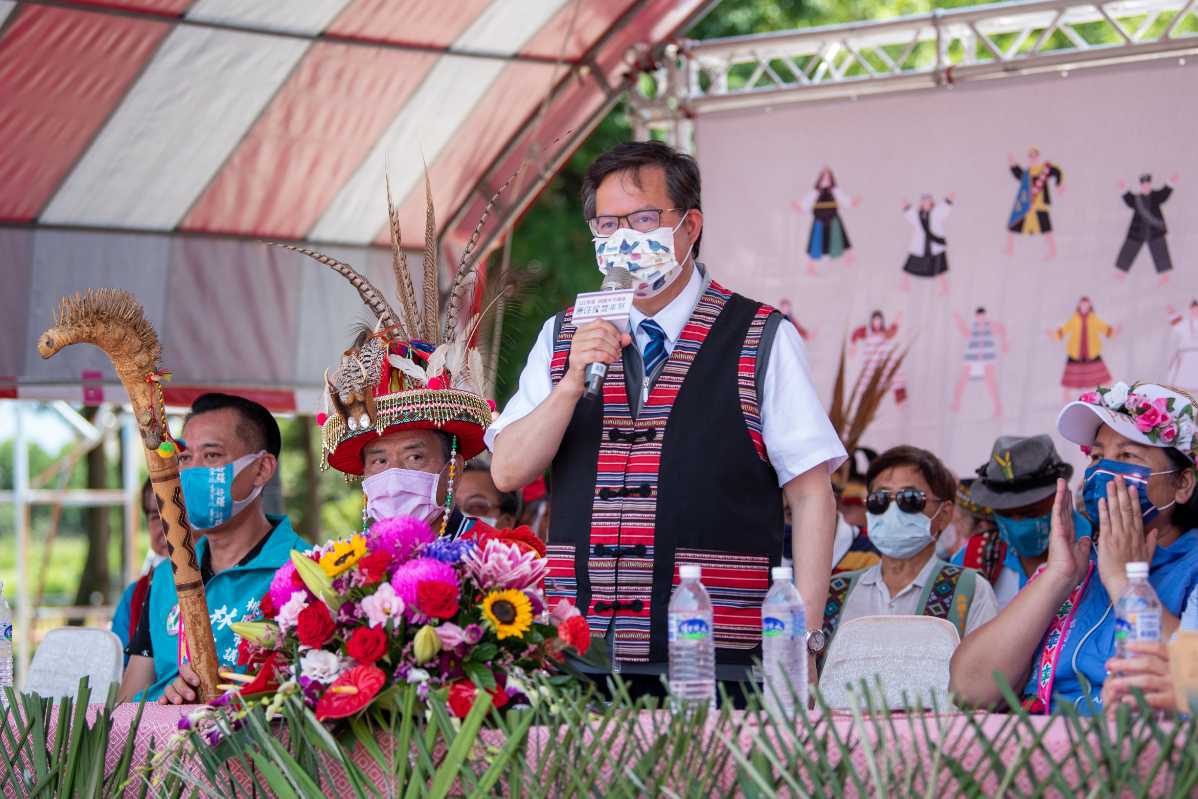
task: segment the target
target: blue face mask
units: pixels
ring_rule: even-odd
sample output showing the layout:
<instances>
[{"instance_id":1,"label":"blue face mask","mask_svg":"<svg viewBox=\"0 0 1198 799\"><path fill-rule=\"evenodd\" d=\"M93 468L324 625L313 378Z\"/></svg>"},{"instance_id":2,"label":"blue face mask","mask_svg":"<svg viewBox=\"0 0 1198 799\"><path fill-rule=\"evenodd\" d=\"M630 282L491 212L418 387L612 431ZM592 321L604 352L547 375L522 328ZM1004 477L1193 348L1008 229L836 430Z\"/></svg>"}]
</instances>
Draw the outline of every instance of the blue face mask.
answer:
<instances>
[{"instance_id":1,"label":"blue face mask","mask_svg":"<svg viewBox=\"0 0 1198 799\"><path fill-rule=\"evenodd\" d=\"M1086 514L1096 528L1099 523L1098 501L1106 497L1108 485L1118 477L1122 477L1125 483L1136 487L1142 515L1145 525L1154 520L1160 511L1172 507L1175 502L1161 509L1154 506L1148 497L1148 481L1150 477L1156 475L1170 474L1177 470L1153 472L1147 467L1114 460L1102 459L1086 469L1083 496Z\"/></svg>"},{"instance_id":2,"label":"blue face mask","mask_svg":"<svg viewBox=\"0 0 1198 799\"><path fill-rule=\"evenodd\" d=\"M230 463L216 467L192 467L181 470L180 479L188 519L193 529L208 530L224 524L239 514L255 500L264 486L255 486L248 497L243 500L235 500L232 495L232 485L237 475L266 452L260 451L242 457Z\"/></svg>"},{"instance_id":3,"label":"blue face mask","mask_svg":"<svg viewBox=\"0 0 1198 799\"><path fill-rule=\"evenodd\" d=\"M1002 538L1022 557L1037 557L1047 552L1051 531L1051 513L1040 517L1017 519L1007 517L994 513L994 519Z\"/></svg>"}]
</instances>

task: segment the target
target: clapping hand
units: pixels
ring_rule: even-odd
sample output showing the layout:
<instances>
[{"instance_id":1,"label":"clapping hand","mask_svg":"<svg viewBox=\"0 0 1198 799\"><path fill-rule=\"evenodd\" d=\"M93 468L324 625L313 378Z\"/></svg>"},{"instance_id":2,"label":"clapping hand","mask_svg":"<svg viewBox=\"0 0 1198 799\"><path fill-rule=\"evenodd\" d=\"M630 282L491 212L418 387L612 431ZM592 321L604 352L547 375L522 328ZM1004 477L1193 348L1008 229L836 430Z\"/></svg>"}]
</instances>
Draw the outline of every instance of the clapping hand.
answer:
<instances>
[{"instance_id":1,"label":"clapping hand","mask_svg":"<svg viewBox=\"0 0 1198 799\"><path fill-rule=\"evenodd\" d=\"M1157 531L1153 530L1145 534L1139 499L1139 489L1133 485L1129 486L1120 476L1107 485L1107 496L1098 502L1099 519L1098 560L1099 575L1112 601L1119 597L1126 586L1126 563L1131 562L1150 562L1156 547Z\"/></svg>"},{"instance_id":2,"label":"clapping hand","mask_svg":"<svg viewBox=\"0 0 1198 799\"><path fill-rule=\"evenodd\" d=\"M1071 588L1083 579L1089 560L1089 553L1091 546L1091 538L1085 537L1075 541L1075 531L1073 519L1073 498L1065 480L1058 479L1051 520L1051 527L1049 547L1045 570L1065 583Z\"/></svg>"}]
</instances>

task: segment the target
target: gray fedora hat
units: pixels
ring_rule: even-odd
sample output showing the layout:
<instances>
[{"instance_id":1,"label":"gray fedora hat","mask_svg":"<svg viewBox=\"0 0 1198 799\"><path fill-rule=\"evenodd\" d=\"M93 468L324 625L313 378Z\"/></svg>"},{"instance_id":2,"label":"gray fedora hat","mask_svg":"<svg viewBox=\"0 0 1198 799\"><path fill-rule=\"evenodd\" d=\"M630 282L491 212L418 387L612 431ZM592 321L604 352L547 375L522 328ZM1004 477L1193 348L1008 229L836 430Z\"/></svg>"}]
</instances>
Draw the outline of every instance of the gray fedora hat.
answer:
<instances>
[{"instance_id":1,"label":"gray fedora hat","mask_svg":"<svg viewBox=\"0 0 1198 799\"><path fill-rule=\"evenodd\" d=\"M1073 467L1061 459L1048 435L1026 436L1001 436L996 440L989 461L977 469L978 479L972 486L973 501L999 512L1034 504L1054 494L1058 478L1071 479Z\"/></svg>"}]
</instances>

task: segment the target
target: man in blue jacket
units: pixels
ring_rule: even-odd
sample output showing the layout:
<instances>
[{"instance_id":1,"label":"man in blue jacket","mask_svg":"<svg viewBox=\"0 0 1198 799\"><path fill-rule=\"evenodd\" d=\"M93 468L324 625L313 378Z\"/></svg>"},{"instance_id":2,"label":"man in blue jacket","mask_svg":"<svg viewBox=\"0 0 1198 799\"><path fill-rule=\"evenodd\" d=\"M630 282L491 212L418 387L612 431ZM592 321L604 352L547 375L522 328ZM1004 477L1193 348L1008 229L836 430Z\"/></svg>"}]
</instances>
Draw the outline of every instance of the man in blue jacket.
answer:
<instances>
[{"instance_id":1,"label":"man in blue jacket","mask_svg":"<svg viewBox=\"0 0 1198 799\"><path fill-rule=\"evenodd\" d=\"M291 551L308 547L296 533L286 516L268 516L263 509L261 491L277 470L282 438L277 423L262 405L239 396L211 393L197 398L183 428L184 449L179 453L180 476L187 513L195 535L200 538L196 546L220 669L236 666L238 642L231 625L235 622L257 617L260 598L265 594L276 570L289 560ZM121 701L138 701L143 691L147 700L167 704L184 704L198 701L198 677L189 665L170 561L155 568L149 598L126 652L130 655L120 692Z\"/></svg>"}]
</instances>

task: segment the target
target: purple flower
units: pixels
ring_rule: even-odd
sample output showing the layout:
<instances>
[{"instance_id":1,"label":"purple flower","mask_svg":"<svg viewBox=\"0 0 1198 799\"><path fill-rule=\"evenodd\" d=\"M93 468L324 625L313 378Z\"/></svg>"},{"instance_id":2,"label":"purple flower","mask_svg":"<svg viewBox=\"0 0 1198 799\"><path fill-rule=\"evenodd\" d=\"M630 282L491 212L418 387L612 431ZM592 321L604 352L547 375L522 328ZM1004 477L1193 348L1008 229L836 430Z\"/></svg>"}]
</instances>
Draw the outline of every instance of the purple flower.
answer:
<instances>
[{"instance_id":1,"label":"purple flower","mask_svg":"<svg viewBox=\"0 0 1198 799\"><path fill-rule=\"evenodd\" d=\"M192 726L192 723L189 717L185 716L180 717L177 723L177 727L179 730L186 731L190 730Z\"/></svg>"},{"instance_id":2,"label":"purple flower","mask_svg":"<svg viewBox=\"0 0 1198 799\"><path fill-rule=\"evenodd\" d=\"M473 645L478 643L483 638L483 630L481 626L477 624L469 624L464 631L465 640L467 644Z\"/></svg>"},{"instance_id":3,"label":"purple flower","mask_svg":"<svg viewBox=\"0 0 1198 799\"><path fill-rule=\"evenodd\" d=\"M455 540L447 538L440 538L426 545L421 552L422 556L435 559L446 563L453 564L459 563L476 548L475 541L468 539L461 539Z\"/></svg>"},{"instance_id":4,"label":"purple flower","mask_svg":"<svg viewBox=\"0 0 1198 799\"><path fill-rule=\"evenodd\" d=\"M413 517L395 517L378 521L373 524L367 534L367 542L369 550L387 552L399 562L408 560L421 545L432 542L436 536L432 529L424 522Z\"/></svg>"}]
</instances>

